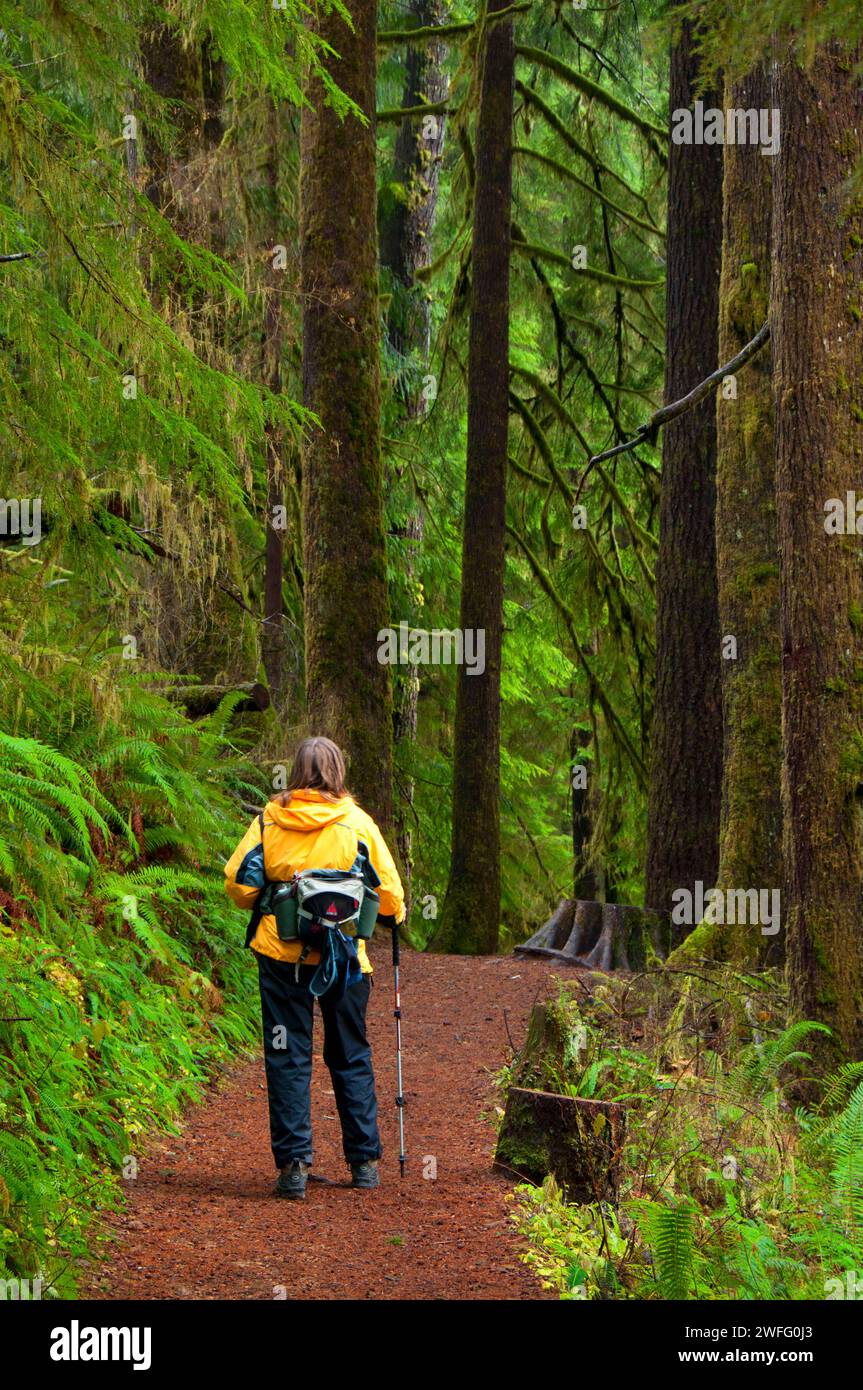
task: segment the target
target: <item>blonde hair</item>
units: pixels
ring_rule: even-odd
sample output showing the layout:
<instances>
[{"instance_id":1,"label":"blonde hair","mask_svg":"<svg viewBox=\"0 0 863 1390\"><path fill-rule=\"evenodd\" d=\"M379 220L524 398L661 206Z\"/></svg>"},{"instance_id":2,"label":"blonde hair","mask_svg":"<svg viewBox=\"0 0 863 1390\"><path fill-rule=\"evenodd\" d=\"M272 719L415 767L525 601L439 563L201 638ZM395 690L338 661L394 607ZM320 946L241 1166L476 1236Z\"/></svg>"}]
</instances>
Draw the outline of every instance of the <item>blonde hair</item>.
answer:
<instances>
[{"instance_id":1,"label":"blonde hair","mask_svg":"<svg viewBox=\"0 0 863 1390\"><path fill-rule=\"evenodd\" d=\"M327 800L336 801L349 794L345 784L346 772L345 759L339 747L330 739L320 736L305 738L300 744L296 752L287 788L276 799L283 808L290 804L292 793L298 789L315 789Z\"/></svg>"}]
</instances>

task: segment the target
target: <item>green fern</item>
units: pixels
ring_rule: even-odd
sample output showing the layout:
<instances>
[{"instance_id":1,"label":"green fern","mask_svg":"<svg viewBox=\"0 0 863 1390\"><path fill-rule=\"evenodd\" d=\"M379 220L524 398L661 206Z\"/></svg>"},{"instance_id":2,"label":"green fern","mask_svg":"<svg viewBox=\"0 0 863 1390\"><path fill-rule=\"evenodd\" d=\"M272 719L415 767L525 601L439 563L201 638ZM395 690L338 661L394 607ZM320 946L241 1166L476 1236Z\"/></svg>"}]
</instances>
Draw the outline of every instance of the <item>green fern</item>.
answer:
<instances>
[{"instance_id":1,"label":"green fern","mask_svg":"<svg viewBox=\"0 0 863 1390\"><path fill-rule=\"evenodd\" d=\"M695 1283L695 1205L688 1197L668 1198L666 1202L644 1201L636 1204L636 1216L653 1260L653 1276L659 1296L667 1300L686 1300L692 1297Z\"/></svg>"},{"instance_id":2,"label":"green fern","mask_svg":"<svg viewBox=\"0 0 863 1390\"><path fill-rule=\"evenodd\" d=\"M729 1089L737 1088L755 1097L763 1096L774 1087L781 1073L795 1064L810 1060L810 1054L799 1047L813 1032L830 1033L829 1029L821 1023L810 1021L801 1021L791 1025L778 1037L747 1048L729 1079Z\"/></svg>"}]
</instances>

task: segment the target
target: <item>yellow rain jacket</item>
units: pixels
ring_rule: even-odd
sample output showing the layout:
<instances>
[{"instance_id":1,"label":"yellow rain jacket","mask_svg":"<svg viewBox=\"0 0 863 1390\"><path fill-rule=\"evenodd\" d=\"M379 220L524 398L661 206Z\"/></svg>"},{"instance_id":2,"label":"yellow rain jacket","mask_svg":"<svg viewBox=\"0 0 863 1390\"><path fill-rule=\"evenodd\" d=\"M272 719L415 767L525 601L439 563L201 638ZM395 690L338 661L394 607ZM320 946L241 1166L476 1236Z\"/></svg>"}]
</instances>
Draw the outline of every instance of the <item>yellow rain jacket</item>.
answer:
<instances>
[{"instance_id":1,"label":"yellow rain jacket","mask_svg":"<svg viewBox=\"0 0 863 1390\"><path fill-rule=\"evenodd\" d=\"M333 802L314 789L292 791L290 805L284 808L276 802L269 802L263 813L265 870L268 879L289 881L295 873L308 869L351 869L356 856L358 838L367 845L371 861L379 876L380 916L394 916L398 923L404 920L404 892L392 856L375 822L348 795ZM225 867L226 891L234 903L251 911L259 890L236 882L240 866L261 840L260 820L257 815ZM273 915L262 917L251 945L256 952L291 964L299 958L303 945L298 941L283 942L278 936ZM365 941L358 939L356 943L362 973L371 974ZM310 951L304 963L314 965L320 961L320 952Z\"/></svg>"}]
</instances>

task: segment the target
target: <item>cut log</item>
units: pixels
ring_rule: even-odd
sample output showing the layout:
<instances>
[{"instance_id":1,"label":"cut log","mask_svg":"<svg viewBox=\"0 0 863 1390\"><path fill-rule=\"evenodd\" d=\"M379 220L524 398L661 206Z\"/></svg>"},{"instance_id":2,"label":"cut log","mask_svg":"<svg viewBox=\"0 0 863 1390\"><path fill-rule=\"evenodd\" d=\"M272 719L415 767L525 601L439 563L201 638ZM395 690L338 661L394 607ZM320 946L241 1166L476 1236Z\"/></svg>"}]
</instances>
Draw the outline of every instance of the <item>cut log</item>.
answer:
<instances>
[{"instance_id":1,"label":"cut log","mask_svg":"<svg viewBox=\"0 0 863 1390\"><path fill-rule=\"evenodd\" d=\"M270 696L268 688L261 683L251 682L229 686L207 685L173 686L163 688L160 693L170 700L183 705L191 718L199 718L214 712L223 698L228 694L241 693L244 697L235 707L235 712L262 712L270 706Z\"/></svg>"},{"instance_id":2,"label":"cut log","mask_svg":"<svg viewBox=\"0 0 863 1390\"><path fill-rule=\"evenodd\" d=\"M539 1185L547 1175L553 1175L569 1202L580 1204L602 1201L616 1202L618 1192L620 1155L625 1132L625 1107L615 1102L597 1101L511 1086L509 1091L494 1162L495 1169L513 1178Z\"/></svg>"},{"instance_id":3,"label":"cut log","mask_svg":"<svg viewBox=\"0 0 863 1390\"><path fill-rule=\"evenodd\" d=\"M581 900L563 900L551 918L528 940L514 948L514 955L538 957L607 971L616 969L635 970L644 968L652 954L664 959L678 942L673 937L669 913L634 906ZM563 931L567 923L571 924L568 934L564 939Z\"/></svg>"}]
</instances>

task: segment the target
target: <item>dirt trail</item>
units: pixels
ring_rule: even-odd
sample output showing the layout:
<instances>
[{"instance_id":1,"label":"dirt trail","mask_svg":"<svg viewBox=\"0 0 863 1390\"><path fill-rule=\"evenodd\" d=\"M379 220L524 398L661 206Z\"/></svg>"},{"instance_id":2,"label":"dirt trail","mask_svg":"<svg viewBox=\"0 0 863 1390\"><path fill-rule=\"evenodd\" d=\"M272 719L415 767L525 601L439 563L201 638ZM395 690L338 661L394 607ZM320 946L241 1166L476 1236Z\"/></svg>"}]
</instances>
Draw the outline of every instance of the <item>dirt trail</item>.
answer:
<instances>
[{"instance_id":1,"label":"dirt trail","mask_svg":"<svg viewBox=\"0 0 863 1390\"><path fill-rule=\"evenodd\" d=\"M374 944L375 984L369 1010L384 1151L381 1188L372 1193L310 1182L306 1203L290 1203L270 1196L275 1174L270 1153L262 1060L242 1061L189 1117L181 1135L163 1142L142 1161L124 1213L114 1222L118 1238L107 1263L92 1265L80 1295L100 1299L273 1299L282 1285L288 1298L470 1299L539 1299L547 1296L520 1260L504 1197L511 1185L491 1171L493 1129L480 1112L491 1104L491 1073L509 1056L508 1032L520 1044L532 1003L547 993L554 969L540 961L402 954L402 990L408 1172L399 1179L391 968L386 937ZM339 1128L329 1077L320 1055L323 1027L316 1017L313 1094L315 1172L342 1184L349 1175L341 1154ZM437 1159L437 1180L423 1178L424 1157Z\"/></svg>"}]
</instances>

